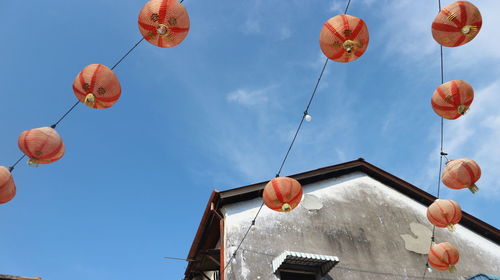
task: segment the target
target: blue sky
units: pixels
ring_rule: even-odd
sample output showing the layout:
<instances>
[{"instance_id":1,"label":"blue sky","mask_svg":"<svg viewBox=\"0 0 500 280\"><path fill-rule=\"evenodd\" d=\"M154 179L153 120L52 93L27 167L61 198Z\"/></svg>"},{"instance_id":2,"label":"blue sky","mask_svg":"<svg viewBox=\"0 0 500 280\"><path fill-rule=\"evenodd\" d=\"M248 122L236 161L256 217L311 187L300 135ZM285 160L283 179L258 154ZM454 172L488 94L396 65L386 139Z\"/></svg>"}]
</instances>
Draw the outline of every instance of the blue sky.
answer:
<instances>
[{"instance_id":1,"label":"blue sky","mask_svg":"<svg viewBox=\"0 0 500 280\"><path fill-rule=\"evenodd\" d=\"M343 11L346 1L261 1L207 1L185 0L191 21L191 31L182 45L169 49L160 49L144 41L115 71L122 84L122 97L114 107L106 110L93 110L80 104L57 128L66 145L66 154L59 162L33 169L22 162L14 171L18 192L15 200L0 206L0 273L41 277L52 280L161 278L181 279L186 263L164 260L164 256L186 257L211 189L222 190L267 180L274 176L290 141L324 61L318 42L319 30L327 19ZM362 157L385 170L434 194L436 190L440 120L431 109L430 97L439 83L439 47L432 39L430 25L437 12L436 1L352 0L348 14L364 18L370 31L370 45L362 58L348 64L330 62L310 111L313 119L304 125L282 174L293 174ZM75 75L88 64L99 63L111 66L140 38L136 18L145 1L130 0L46 1L26 1L0 1L0 83L2 135L0 139L0 164L8 166L18 158L17 137L23 130L52 124L75 100L71 87ZM445 48L445 80L464 79L474 87L476 95L469 114L457 120L445 122L445 150L451 158L471 157L483 168L478 194L442 188L442 197L457 200L465 211L495 226L499 226L500 140L500 79L499 18L494 13L500 9L498 1L474 0L482 12L484 28L471 43L455 49Z\"/></svg>"}]
</instances>

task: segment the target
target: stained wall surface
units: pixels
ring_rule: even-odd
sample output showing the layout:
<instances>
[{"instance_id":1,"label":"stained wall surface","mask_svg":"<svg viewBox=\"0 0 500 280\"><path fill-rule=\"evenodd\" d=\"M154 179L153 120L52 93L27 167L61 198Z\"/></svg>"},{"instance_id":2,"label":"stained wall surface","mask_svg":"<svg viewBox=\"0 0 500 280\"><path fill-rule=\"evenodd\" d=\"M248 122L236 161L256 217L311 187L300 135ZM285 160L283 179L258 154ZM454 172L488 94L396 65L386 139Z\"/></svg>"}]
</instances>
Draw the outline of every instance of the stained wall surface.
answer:
<instances>
[{"instance_id":1,"label":"stained wall surface","mask_svg":"<svg viewBox=\"0 0 500 280\"><path fill-rule=\"evenodd\" d=\"M360 172L356 172L342 177L327 180L304 186L304 193L313 195L319 198L323 204L323 208L317 211L310 211L301 206L288 213L280 213L270 210L264 206L257 219L255 228L251 230L236 257L226 271L226 279L243 280L274 280L279 279L272 273L272 260L285 250L316 254L337 256L341 262L323 279L341 279L350 280L373 279L421 279L424 272L427 255L412 252L405 248L405 242L401 236L407 234L409 248L419 243L412 244L413 239L423 238L430 245L429 237L417 230L418 237L410 229L410 223L419 223L431 230L433 226L427 221L425 206ZM453 234L446 229L436 228L436 242L451 241L458 249L461 254L456 273L443 272L435 270L431 273L427 273L426 279L460 279L480 273L500 274L500 250L499 246L462 226L458 225ZM261 204L260 198L225 206L222 210L225 216L225 236L226 260L228 260L246 231Z\"/></svg>"}]
</instances>

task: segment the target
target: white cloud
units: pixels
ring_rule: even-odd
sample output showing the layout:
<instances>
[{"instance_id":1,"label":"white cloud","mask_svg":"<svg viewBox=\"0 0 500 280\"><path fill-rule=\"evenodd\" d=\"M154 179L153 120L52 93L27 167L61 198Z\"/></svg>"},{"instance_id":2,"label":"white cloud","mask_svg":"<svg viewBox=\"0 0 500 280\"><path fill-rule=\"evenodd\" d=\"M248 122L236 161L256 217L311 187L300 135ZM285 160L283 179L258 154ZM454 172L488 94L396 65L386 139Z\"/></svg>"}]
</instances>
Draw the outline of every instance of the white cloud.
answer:
<instances>
[{"instance_id":1,"label":"white cloud","mask_svg":"<svg viewBox=\"0 0 500 280\"><path fill-rule=\"evenodd\" d=\"M363 2L366 6L370 6L376 1L374 0L364 0Z\"/></svg>"},{"instance_id":2,"label":"white cloud","mask_svg":"<svg viewBox=\"0 0 500 280\"><path fill-rule=\"evenodd\" d=\"M269 100L268 96L270 92L276 86L270 86L265 88L255 90L243 89L238 89L232 92L227 95L227 100L230 102L238 103L238 104L250 107L250 106L266 104Z\"/></svg>"},{"instance_id":3,"label":"white cloud","mask_svg":"<svg viewBox=\"0 0 500 280\"><path fill-rule=\"evenodd\" d=\"M337 0L333 0L330 4L329 9L329 11L337 13L342 13L344 8L344 4Z\"/></svg>"},{"instance_id":4,"label":"white cloud","mask_svg":"<svg viewBox=\"0 0 500 280\"><path fill-rule=\"evenodd\" d=\"M335 148L335 150L337 157L340 162L344 162L347 161L346 155L345 154L341 149L337 148Z\"/></svg>"},{"instance_id":5,"label":"white cloud","mask_svg":"<svg viewBox=\"0 0 500 280\"><path fill-rule=\"evenodd\" d=\"M286 27L282 27L280 31L280 38L281 40L285 40L291 37L292 33L290 29Z\"/></svg>"},{"instance_id":6,"label":"white cloud","mask_svg":"<svg viewBox=\"0 0 500 280\"><path fill-rule=\"evenodd\" d=\"M255 34L260 33L261 29L260 26L260 22L255 18L248 18L245 22L243 31L248 34Z\"/></svg>"},{"instance_id":7,"label":"white cloud","mask_svg":"<svg viewBox=\"0 0 500 280\"><path fill-rule=\"evenodd\" d=\"M500 139L500 112L497 105L500 104L500 81L497 81L487 87L479 90L475 94L475 99L471 107L470 112L456 120L452 121L446 122L445 126L447 139L445 139L445 147L453 158L458 158L467 157L476 161L482 168L482 175L478 185L482 191L478 193L487 196L493 196L500 197L500 164L500 151L499 147Z\"/></svg>"},{"instance_id":8,"label":"white cloud","mask_svg":"<svg viewBox=\"0 0 500 280\"><path fill-rule=\"evenodd\" d=\"M497 47L500 45L500 36L498 36L498 28L500 25L500 19L495 12L488 12L491 11L500 11L500 1L482 1L477 3L474 3L482 13L483 25L478 35L470 42L462 46L454 48L448 48L445 50L450 51L450 60L449 58L450 67L456 67L462 69L467 69L474 65L483 64L486 62L490 62L494 59L500 59L500 48Z\"/></svg>"},{"instance_id":9,"label":"white cloud","mask_svg":"<svg viewBox=\"0 0 500 280\"><path fill-rule=\"evenodd\" d=\"M428 57L438 55L439 45L433 38L431 31L431 24L438 12L438 5L430 5L425 1L408 1L396 1L381 11L380 15L384 22L379 30L370 30L373 36L384 38L380 41L387 46L384 53L391 61L395 54L399 55L398 64L403 60L417 66L428 68ZM466 70L473 66L491 62L491 60L500 58L500 36L497 35L500 24L500 19L494 12L487 12L500 10L500 1L485 1L475 4L482 12L483 22L482 29L475 39L463 46L451 48L444 47L443 51L446 57L445 64L445 69L457 69ZM374 0L367 0L365 4L370 5ZM443 8L452 2L443 3ZM439 63L438 59L434 59L435 63Z\"/></svg>"},{"instance_id":10,"label":"white cloud","mask_svg":"<svg viewBox=\"0 0 500 280\"><path fill-rule=\"evenodd\" d=\"M424 1L395 1L382 10L380 16L384 19L383 23L378 30L371 31L373 35L381 38L380 42L386 45L385 50L385 54L392 59L394 54L398 54L405 59L410 58L413 63L421 61L421 59L435 53L438 45L433 39L431 33L431 24L437 12L437 8Z\"/></svg>"}]
</instances>

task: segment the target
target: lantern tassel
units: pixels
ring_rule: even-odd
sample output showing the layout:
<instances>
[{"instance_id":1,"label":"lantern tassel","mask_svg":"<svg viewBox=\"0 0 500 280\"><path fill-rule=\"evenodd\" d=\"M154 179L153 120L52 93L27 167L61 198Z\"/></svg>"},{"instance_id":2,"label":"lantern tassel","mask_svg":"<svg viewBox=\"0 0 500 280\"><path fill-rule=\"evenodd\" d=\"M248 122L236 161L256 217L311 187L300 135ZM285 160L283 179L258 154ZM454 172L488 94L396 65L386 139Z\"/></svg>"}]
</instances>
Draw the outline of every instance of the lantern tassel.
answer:
<instances>
[{"instance_id":1,"label":"lantern tassel","mask_svg":"<svg viewBox=\"0 0 500 280\"><path fill-rule=\"evenodd\" d=\"M450 222L447 226L447 228L450 232L454 232L455 230L455 225L451 223Z\"/></svg>"},{"instance_id":2,"label":"lantern tassel","mask_svg":"<svg viewBox=\"0 0 500 280\"><path fill-rule=\"evenodd\" d=\"M27 163L29 163L27 164L33 167L39 167L39 160L34 158L30 158Z\"/></svg>"},{"instance_id":3,"label":"lantern tassel","mask_svg":"<svg viewBox=\"0 0 500 280\"><path fill-rule=\"evenodd\" d=\"M472 185L467 188L471 191L471 192L475 194L479 189L475 184Z\"/></svg>"},{"instance_id":4,"label":"lantern tassel","mask_svg":"<svg viewBox=\"0 0 500 280\"><path fill-rule=\"evenodd\" d=\"M458 113L461 113L459 114L463 115L468 111L469 107L465 105L461 104L463 105L459 105L457 109Z\"/></svg>"},{"instance_id":5,"label":"lantern tassel","mask_svg":"<svg viewBox=\"0 0 500 280\"><path fill-rule=\"evenodd\" d=\"M449 265L448 271L451 273L457 272L455 271L457 270L455 266L456 265Z\"/></svg>"},{"instance_id":6,"label":"lantern tassel","mask_svg":"<svg viewBox=\"0 0 500 280\"><path fill-rule=\"evenodd\" d=\"M292 208L290 204L286 203L285 202L282 206L282 210L285 212L288 212L292 210Z\"/></svg>"},{"instance_id":7,"label":"lantern tassel","mask_svg":"<svg viewBox=\"0 0 500 280\"><path fill-rule=\"evenodd\" d=\"M347 53L351 53L354 48L359 46L359 43L356 42L351 40L346 40L343 44L343 48L345 49Z\"/></svg>"},{"instance_id":8,"label":"lantern tassel","mask_svg":"<svg viewBox=\"0 0 500 280\"><path fill-rule=\"evenodd\" d=\"M475 26L471 25L464 25L466 26L462 27L461 32L463 34L466 36L473 36L475 32L476 34L478 30L479 29Z\"/></svg>"},{"instance_id":9,"label":"lantern tassel","mask_svg":"<svg viewBox=\"0 0 500 280\"><path fill-rule=\"evenodd\" d=\"M91 93L87 94L83 102L86 105L90 107L94 107L96 101L95 99L95 95Z\"/></svg>"}]
</instances>

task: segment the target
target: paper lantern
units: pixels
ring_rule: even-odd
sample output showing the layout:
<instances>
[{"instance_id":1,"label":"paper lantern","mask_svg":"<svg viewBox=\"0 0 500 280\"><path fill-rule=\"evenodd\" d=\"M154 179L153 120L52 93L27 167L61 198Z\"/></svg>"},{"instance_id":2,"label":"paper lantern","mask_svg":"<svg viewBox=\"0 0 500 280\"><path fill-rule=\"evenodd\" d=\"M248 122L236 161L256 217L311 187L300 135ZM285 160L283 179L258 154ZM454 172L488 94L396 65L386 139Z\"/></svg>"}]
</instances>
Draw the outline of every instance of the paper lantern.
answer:
<instances>
[{"instance_id":1,"label":"paper lantern","mask_svg":"<svg viewBox=\"0 0 500 280\"><path fill-rule=\"evenodd\" d=\"M427 217L431 224L437 227L441 227L442 228L447 227L450 231L454 231L454 225L459 223L462 217L462 213L460 205L456 202L452 200L437 199L428 207L427 212Z\"/></svg>"},{"instance_id":2,"label":"paper lantern","mask_svg":"<svg viewBox=\"0 0 500 280\"><path fill-rule=\"evenodd\" d=\"M441 117L452 120L464 115L468 110L474 98L474 90L468 83L462 80L452 80L441 85L437 88L432 97L431 102L433 110Z\"/></svg>"},{"instance_id":3,"label":"paper lantern","mask_svg":"<svg viewBox=\"0 0 500 280\"><path fill-rule=\"evenodd\" d=\"M138 23L140 32L147 41L156 46L166 48L176 46L184 40L188 33L190 25L189 17L185 8L181 3L176 0L151 0L144 6L139 15Z\"/></svg>"},{"instance_id":4,"label":"paper lantern","mask_svg":"<svg viewBox=\"0 0 500 280\"><path fill-rule=\"evenodd\" d=\"M8 168L4 167L5 166L0 166L0 204L6 203L13 199L16 193L16 187L11 173Z\"/></svg>"},{"instance_id":5,"label":"paper lantern","mask_svg":"<svg viewBox=\"0 0 500 280\"><path fill-rule=\"evenodd\" d=\"M266 206L273 210L281 212L288 212L292 210L297 207L300 202L302 198L303 193L301 184L296 180L292 178L286 177L278 177L273 179L267 183L264 189L263 195L263 199Z\"/></svg>"},{"instance_id":6,"label":"paper lantern","mask_svg":"<svg viewBox=\"0 0 500 280\"><path fill-rule=\"evenodd\" d=\"M367 27L365 23L362 19L349 15L342 14L331 18L326 22L324 24L320 33L320 46L322 51L328 58L338 62L349 62L357 59L365 52L368 46L369 39L369 35Z\"/></svg>"},{"instance_id":7,"label":"paper lantern","mask_svg":"<svg viewBox=\"0 0 500 280\"><path fill-rule=\"evenodd\" d=\"M43 127L23 131L18 139L18 146L24 154L30 158L28 164L37 166L39 164L47 164L59 160L64 154L65 148L62 139L54 129L50 127Z\"/></svg>"},{"instance_id":8,"label":"paper lantern","mask_svg":"<svg viewBox=\"0 0 500 280\"><path fill-rule=\"evenodd\" d=\"M465 158L453 160L447 162L444 170L442 176L442 182L448 187L454 189L459 189L468 188L473 193L477 192L478 188L475 184L480 178L481 174L481 170L478 164L473 160Z\"/></svg>"},{"instance_id":9,"label":"paper lantern","mask_svg":"<svg viewBox=\"0 0 500 280\"><path fill-rule=\"evenodd\" d=\"M459 253L457 249L451 244L447 242L443 242L445 243L434 244L430 249L428 257L428 261L429 265L436 269L441 270L448 270L452 272L456 271L455 265L459 260Z\"/></svg>"},{"instance_id":10,"label":"paper lantern","mask_svg":"<svg viewBox=\"0 0 500 280\"><path fill-rule=\"evenodd\" d=\"M478 9L471 3L467 1L458 1L449 5L441 10L432 23L432 34L435 40L441 45L449 47L456 47L467 43L473 39L478 33L482 25L482 18Z\"/></svg>"},{"instance_id":11,"label":"paper lantern","mask_svg":"<svg viewBox=\"0 0 500 280\"><path fill-rule=\"evenodd\" d=\"M90 107L98 109L110 108L120 97L121 93L121 87L118 79L111 69L104 65L100 64L92 64L85 67L76 77L73 83L73 90L76 96L81 102Z\"/></svg>"}]
</instances>

